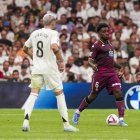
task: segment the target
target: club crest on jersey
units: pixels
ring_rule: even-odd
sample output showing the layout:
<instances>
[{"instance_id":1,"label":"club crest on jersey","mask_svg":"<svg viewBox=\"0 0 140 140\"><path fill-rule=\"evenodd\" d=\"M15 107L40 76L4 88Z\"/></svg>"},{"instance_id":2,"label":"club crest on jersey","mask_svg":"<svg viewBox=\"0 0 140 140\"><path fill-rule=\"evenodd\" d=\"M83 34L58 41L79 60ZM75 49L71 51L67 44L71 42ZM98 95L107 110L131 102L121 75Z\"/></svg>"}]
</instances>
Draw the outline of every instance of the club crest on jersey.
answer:
<instances>
[{"instance_id":1,"label":"club crest on jersey","mask_svg":"<svg viewBox=\"0 0 140 140\"><path fill-rule=\"evenodd\" d=\"M114 56L114 52L111 50L109 50L109 56L112 57Z\"/></svg>"},{"instance_id":2,"label":"club crest on jersey","mask_svg":"<svg viewBox=\"0 0 140 140\"><path fill-rule=\"evenodd\" d=\"M140 85L137 85L132 87L126 92L125 96L124 101L125 99L125 105L126 109L140 109Z\"/></svg>"}]
</instances>

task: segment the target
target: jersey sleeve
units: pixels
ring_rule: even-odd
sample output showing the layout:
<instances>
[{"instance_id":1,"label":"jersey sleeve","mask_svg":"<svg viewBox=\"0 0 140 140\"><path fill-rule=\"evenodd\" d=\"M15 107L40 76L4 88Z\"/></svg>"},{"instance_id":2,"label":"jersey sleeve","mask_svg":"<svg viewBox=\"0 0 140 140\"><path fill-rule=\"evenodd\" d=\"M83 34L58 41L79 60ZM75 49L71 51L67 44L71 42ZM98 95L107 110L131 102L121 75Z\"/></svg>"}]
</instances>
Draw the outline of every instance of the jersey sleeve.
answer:
<instances>
[{"instance_id":1,"label":"jersey sleeve","mask_svg":"<svg viewBox=\"0 0 140 140\"><path fill-rule=\"evenodd\" d=\"M91 48L90 55L89 53L89 58L94 59L96 58L97 54L97 50L96 45L93 45Z\"/></svg>"},{"instance_id":2,"label":"jersey sleeve","mask_svg":"<svg viewBox=\"0 0 140 140\"><path fill-rule=\"evenodd\" d=\"M32 46L31 36L30 36L27 41L26 41L24 45L29 48L33 47Z\"/></svg>"},{"instance_id":3,"label":"jersey sleeve","mask_svg":"<svg viewBox=\"0 0 140 140\"><path fill-rule=\"evenodd\" d=\"M55 32L52 37L51 40L51 45L54 44L58 44L56 45L60 46L60 42L58 33L56 32Z\"/></svg>"}]
</instances>

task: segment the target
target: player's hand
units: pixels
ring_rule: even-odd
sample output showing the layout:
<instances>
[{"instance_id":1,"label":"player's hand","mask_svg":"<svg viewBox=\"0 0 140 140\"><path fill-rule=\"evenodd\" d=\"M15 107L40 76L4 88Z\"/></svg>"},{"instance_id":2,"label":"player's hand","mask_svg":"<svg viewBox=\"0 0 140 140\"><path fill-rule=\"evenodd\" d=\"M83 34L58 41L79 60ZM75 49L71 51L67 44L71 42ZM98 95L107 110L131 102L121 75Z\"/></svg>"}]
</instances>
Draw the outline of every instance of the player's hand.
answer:
<instances>
[{"instance_id":1,"label":"player's hand","mask_svg":"<svg viewBox=\"0 0 140 140\"><path fill-rule=\"evenodd\" d=\"M63 72L65 69L65 63L63 62L59 62L58 64L58 68L60 72Z\"/></svg>"},{"instance_id":2,"label":"player's hand","mask_svg":"<svg viewBox=\"0 0 140 140\"><path fill-rule=\"evenodd\" d=\"M98 71L97 66L97 64L93 64L93 65L92 67L94 71Z\"/></svg>"}]
</instances>

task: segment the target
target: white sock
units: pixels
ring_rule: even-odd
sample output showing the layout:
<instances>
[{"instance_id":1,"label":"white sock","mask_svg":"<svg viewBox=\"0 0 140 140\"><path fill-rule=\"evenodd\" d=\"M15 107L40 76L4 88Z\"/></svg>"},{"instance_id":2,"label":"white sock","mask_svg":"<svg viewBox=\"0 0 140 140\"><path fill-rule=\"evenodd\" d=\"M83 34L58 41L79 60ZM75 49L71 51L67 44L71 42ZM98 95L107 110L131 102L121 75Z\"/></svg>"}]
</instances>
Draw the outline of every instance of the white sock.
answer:
<instances>
[{"instance_id":1,"label":"white sock","mask_svg":"<svg viewBox=\"0 0 140 140\"><path fill-rule=\"evenodd\" d=\"M122 121L123 119L123 117L120 117L119 120Z\"/></svg>"},{"instance_id":2,"label":"white sock","mask_svg":"<svg viewBox=\"0 0 140 140\"><path fill-rule=\"evenodd\" d=\"M76 113L79 114L80 114L80 112L77 108Z\"/></svg>"},{"instance_id":3,"label":"white sock","mask_svg":"<svg viewBox=\"0 0 140 140\"><path fill-rule=\"evenodd\" d=\"M25 115L24 113L25 117L25 120L27 116L28 114L28 120L30 118L34 105L36 100L38 96L38 94L36 93L31 93L27 100L25 110Z\"/></svg>"},{"instance_id":4,"label":"white sock","mask_svg":"<svg viewBox=\"0 0 140 140\"><path fill-rule=\"evenodd\" d=\"M68 112L67 108L64 94L63 93L61 94L57 96L56 95L57 102L57 106L61 116L62 116L62 118L67 122L64 122L64 126L68 126L69 124L68 116Z\"/></svg>"}]
</instances>

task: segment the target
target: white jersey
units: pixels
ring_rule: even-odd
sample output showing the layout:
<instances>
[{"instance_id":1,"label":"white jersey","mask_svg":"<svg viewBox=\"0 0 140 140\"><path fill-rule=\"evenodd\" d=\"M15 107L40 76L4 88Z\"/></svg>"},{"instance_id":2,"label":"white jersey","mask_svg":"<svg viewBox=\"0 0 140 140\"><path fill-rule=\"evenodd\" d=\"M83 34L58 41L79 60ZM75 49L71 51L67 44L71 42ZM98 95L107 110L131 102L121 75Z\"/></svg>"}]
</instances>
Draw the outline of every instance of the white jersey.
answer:
<instances>
[{"instance_id":1,"label":"white jersey","mask_svg":"<svg viewBox=\"0 0 140 140\"><path fill-rule=\"evenodd\" d=\"M29 39L25 42L25 46L33 49L33 65L32 74L59 74L58 66L56 62L56 57L51 48L51 45L55 43L56 44L59 46L59 39L58 32L47 28L43 28L35 31L30 35Z\"/></svg>"}]
</instances>

